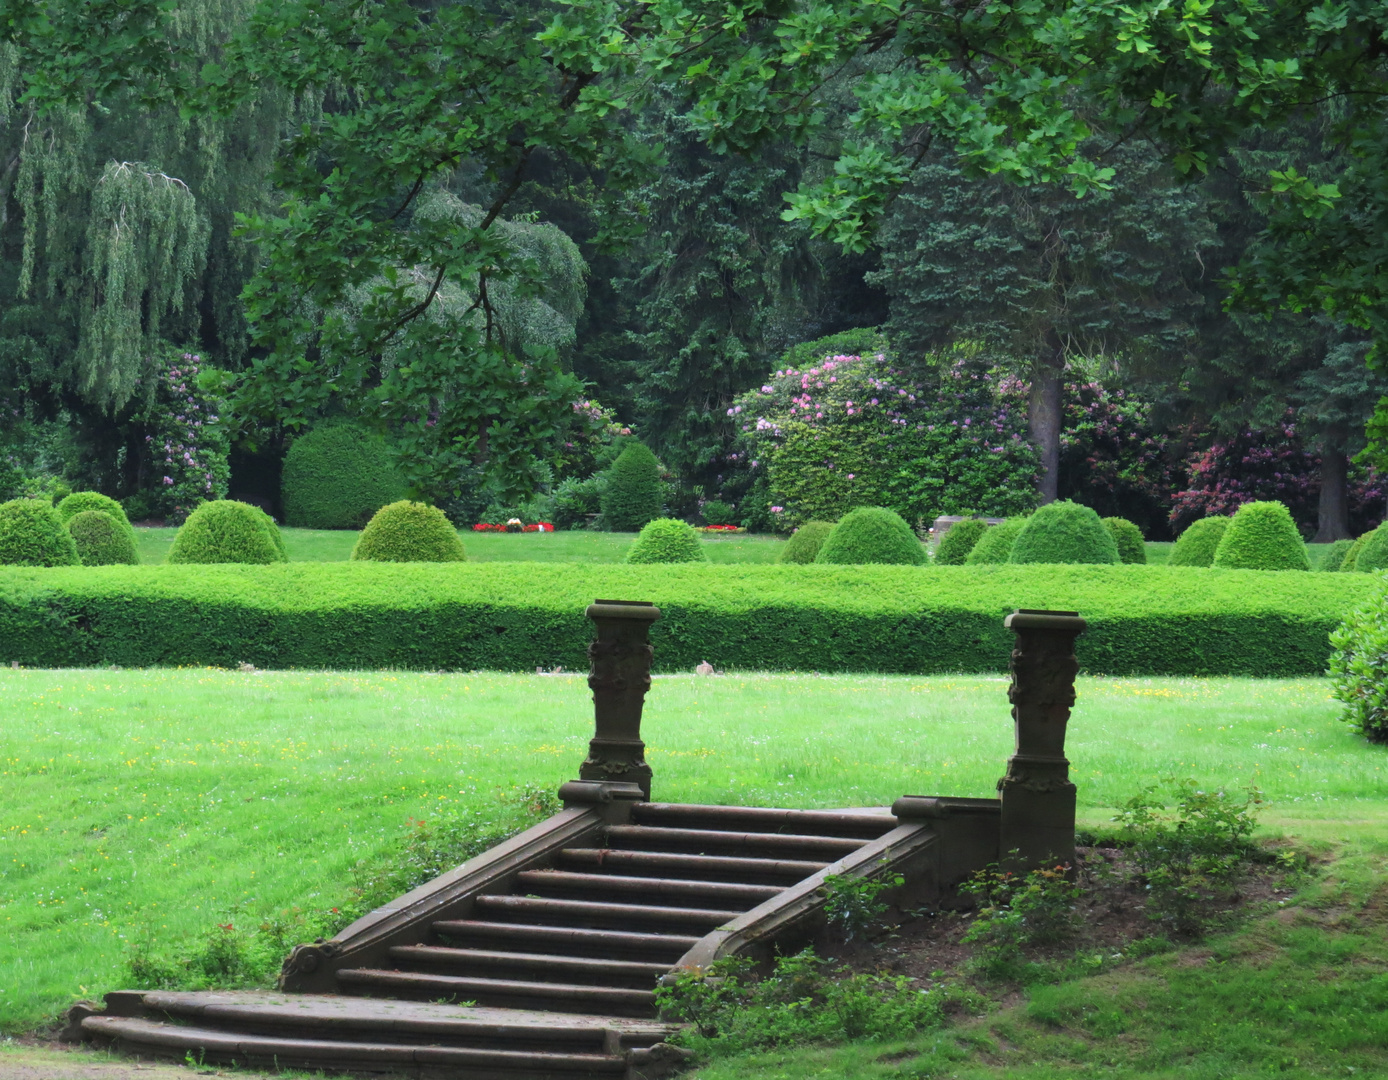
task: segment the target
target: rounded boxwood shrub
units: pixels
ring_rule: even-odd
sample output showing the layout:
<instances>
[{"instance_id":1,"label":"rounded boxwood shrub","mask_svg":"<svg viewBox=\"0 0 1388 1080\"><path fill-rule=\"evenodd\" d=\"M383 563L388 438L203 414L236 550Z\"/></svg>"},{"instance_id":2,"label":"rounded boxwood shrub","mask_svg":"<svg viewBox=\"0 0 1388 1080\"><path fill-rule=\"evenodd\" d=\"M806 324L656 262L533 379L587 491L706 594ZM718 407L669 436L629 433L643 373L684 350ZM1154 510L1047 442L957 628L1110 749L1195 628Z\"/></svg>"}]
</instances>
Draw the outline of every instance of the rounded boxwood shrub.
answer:
<instances>
[{"instance_id":1,"label":"rounded boxwood shrub","mask_svg":"<svg viewBox=\"0 0 1388 1080\"><path fill-rule=\"evenodd\" d=\"M1365 533L1353 541L1343 558L1340 568L1341 572L1353 572L1357 570L1358 557L1371 533Z\"/></svg>"},{"instance_id":2,"label":"rounded boxwood shrub","mask_svg":"<svg viewBox=\"0 0 1388 1080\"><path fill-rule=\"evenodd\" d=\"M116 500L97 492L84 491L70 494L57 504L56 510L64 524L68 524L79 514L93 511L105 513L131 534L132 544L134 539L133 528L123 507Z\"/></svg>"},{"instance_id":3,"label":"rounded boxwood shrub","mask_svg":"<svg viewBox=\"0 0 1388 1080\"><path fill-rule=\"evenodd\" d=\"M351 559L361 561L408 562L465 562L464 547L455 528L442 511L435 507L402 499L383 507L377 511L363 531L352 551Z\"/></svg>"},{"instance_id":4,"label":"rounded boxwood shrub","mask_svg":"<svg viewBox=\"0 0 1388 1080\"><path fill-rule=\"evenodd\" d=\"M74 540L81 563L86 566L107 565L134 565L139 563L130 528L122 525L112 518L110 514L100 510L85 510L75 515L68 521L67 528Z\"/></svg>"},{"instance_id":5,"label":"rounded boxwood shrub","mask_svg":"<svg viewBox=\"0 0 1388 1080\"><path fill-rule=\"evenodd\" d=\"M406 486L391 458L384 439L356 425L342 422L320 425L292 443L284 459L281 488L285 522L288 526L319 529L361 529L378 509L403 497Z\"/></svg>"},{"instance_id":6,"label":"rounded boxwood shrub","mask_svg":"<svg viewBox=\"0 0 1388 1080\"><path fill-rule=\"evenodd\" d=\"M667 518L658 518L646 524L628 550L625 562L636 564L704 562L708 560L699 536L692 526L682 520Z\"/></svg>"},{"instance_id":7,"label":"rounded boxwood shrub","mask_svg":"<svg viewBox=\"0 0 1388 1080\"><path fill-rule=\"evenodd\" d=\"M166 561L172 564L269 564L287 561L274 523L261 508L234 500L214 500L199 505L179 529Z\"/></svg>"},{"instance_id":8,"label":"rounded boxwood shrub","mask_svg":"<svg viewBox=\"0 0 1388 1080\"><path fill-rule=\"evenodd\" d=\"M1113 537L1096 512L1090 507L1067 500L1061 500L1040 507L1029 517L1013 544L1009 562L1016 564L1114 564L1120 561L1118 549Z\"/></svg>"},{"instance_id":9,"label":"rounded boxwood shrub","mask_svg":"<svg viewBox=\"0 0 1388 1080\"><path fill-rule=\"evenodd\" d=\"M1333 650L1329 665L1333 696L1345 704L1341 717L1373 743L1388 743L1388 590L1380 590L1369 602L1349 614L1344 621L1329 637Z\"/></svg>"},{"instance_id":10,"label":"rounded boxwood shrub","mask_svg":"<svg viewBox=\"0 0 1388 1080\"><path fill-rule=\"evenodd\" d=\"M1364 542L1357 556L1356 569L1362 572L1371 572L1388 568L1388 522L1379 526L1365 537Z\"/></svg>"},{"instance_id":11,"label":"rounded boxwood shrub","mask_svg":"<svg viewBox=\"0 0 1388 1080\"><path fill-rule=\"evenodd\" d=\"M986 522L978 519L969 518L953 523L940 540L935 552L935 562L940 565L963 565L970 553L989 527Z\"/></svg>"},{"instance_id":12,"label":"rounded boxwood shrub","mask_svg":"<svg viewBox=\"0 0 1388 1080\"><path fill-rule=\"evenodd\" d=\"M663 489L658 462L653 453L642 443L633 441L626 446L607 471L607 482L601 498L601 507L605 527L612 531L639 531L649 522L660 517L663 506Z\"/></svg>"},{"instance_id":13,"label":"rounded boxwood shrub","mask_svg":"<svg viewBox=\"0 0 1388 1080\"><path fill-rule=\"evenodd\" d=\"M1215 552L1213 566L1219 568L1269 570L1311 570L1305 543L1298 532L1287 507L1279 501L1256 501L1243 504L1233 517Z\"/></svg>"},{"instance_id":14,"label":"rounded boxwood shrub","mask_svg":"<svg viewBox=\"0 0 1388 1080\"><path fill-rule=\"evenodd\" d=\"M1140 529L1135 523L1120 517L1108 517L1101 520L1113 537L1122 564L1146 564L1147 560L1144 538Z\"/></svg>"},{"instance_id":15,"label":"rounded boxwood shrub","mask_svg":"<svg viewBox=\"0 0 1388 1080\"><path fill-rule=\"evenodd\" d=\"M834 527L824 541L815 559L815 563L845 565L872 564L892 564L919 565L928 562L926 551L914 532L901 516L893 511L878 507L859 507L846 514Z\"/></svg>"},{"instance_id":16,"label":"rounded boxwood shrub","mask_svg":"<svg viewBox=\"0 0 1388 1080\"><path fill-rule=\"evenodd\" d=\"M794 532L787 540L778 554L777 562L789 564L808 564L814 562L824 542L834 527L834 523L816 520L807 522Z\"/></svg>"},{"instance_id":17,"label":"rounded boxwood shrub","mask_svg":"<svg viewBox=\"0 0 1388 1080\"><path fill-rule=\"evenodd\" d=\"M1332 543L1324 550L1314 568L1320 572L1337 572L1341 570L1345 556L1353 545L1354 541L1349 539L1342 539Z\"/></svg>"},{"instance_id":18,"label":"rounded boxwood shrub","mask_svg":"<svg viewBox=\"0 0 1388 1080\"><path fill-rule=\"evenodd\" d=\"M78 565L80 561L75 542L50 501L46 499L16 499L0 505L0 564L38 566Z\"/></svg>"},{"instance_id":19,"label":"rounded boxwood shrub","mask_svg":"<svg viewBox=\"0 0 1388 1080\"><path fill-rule=\"evenodd\" d=\"M1167 565L1178 566L1210 567L1213 562L1215 551L1223 537L1232 519L1226 516L1214 516L1195 521L1181 533L1171 551Z\"/></svg>"},{"instance_id":20,"label":"rounded boxwood shrub","mask_svg":"<svg viewBox=\"0 0 1388 1080\"><path fill-rule=\"evenodd\" d=\"M969 553L965 561L969 565L990 565L1008 563L1016 539L1028 519L1025 515L1006 519L1002 524L989 527L980 538Z\"/></svg>"}]
</instances>

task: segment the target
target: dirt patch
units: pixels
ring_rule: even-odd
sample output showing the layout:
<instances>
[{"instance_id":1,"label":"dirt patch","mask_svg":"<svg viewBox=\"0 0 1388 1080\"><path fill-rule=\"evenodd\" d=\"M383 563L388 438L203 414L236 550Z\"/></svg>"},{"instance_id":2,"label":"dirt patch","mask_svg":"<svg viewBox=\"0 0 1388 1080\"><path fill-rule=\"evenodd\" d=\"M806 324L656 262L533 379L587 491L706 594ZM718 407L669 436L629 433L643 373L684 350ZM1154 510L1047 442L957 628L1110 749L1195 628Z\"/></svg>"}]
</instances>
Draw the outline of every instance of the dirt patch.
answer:
<instances>
[{"instance_id":1,"label":"dirt patch","mask_svg":"<svg viewBox=\"0 0 1388 1080\"><path fill-rule=\"evenodd\" d=\"M165 1063L144 1062L92 1050L32 1040L0 1044L0 1080L189 1080L201 1076L234 1076L241 1080L270 1080L268 1074L250 1073L243 1070L222 1072L209 1068L196 1068ZM274 1080L285 1080L282 1074Z\"/></svg>"}]
</instances>

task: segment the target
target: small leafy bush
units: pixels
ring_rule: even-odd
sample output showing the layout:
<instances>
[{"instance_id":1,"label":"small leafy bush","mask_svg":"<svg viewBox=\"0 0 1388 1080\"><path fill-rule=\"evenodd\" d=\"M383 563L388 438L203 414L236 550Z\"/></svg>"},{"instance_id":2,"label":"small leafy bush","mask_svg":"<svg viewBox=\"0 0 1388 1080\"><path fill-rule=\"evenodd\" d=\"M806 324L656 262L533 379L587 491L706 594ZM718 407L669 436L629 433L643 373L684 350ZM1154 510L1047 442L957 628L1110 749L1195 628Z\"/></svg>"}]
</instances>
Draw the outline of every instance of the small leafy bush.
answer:
<instances>
[{"instance_id":1,"label":"small leafy bush","mask_svg":"<svg viewBox=\"0 0 1388 1080\"><path fill-rule=\"evenodd\" d=\"M1355 540L1345 554L1340 567L1341 572L1358 572L1358 559L1359 555L1372 533L1365 533Z\"/></svg>"},{"instance_id":2,"label":"small leafy bush","mask_svg":"<svg viewBox=\"0 0 1388 1080\"><path fill-rule=\"evenodd\" d=\"M804 524L789 537L778 554L777 562L788 564L809 564L814 562L824 542L833 530L834 523L819 521L811 521Z\"/></svg>"},{"instance_id":3,"label":"small leafy bush","mask_svg":"<svg viewBox=\"0 0 1388 1080\"><path fill-rule=\"evenodd\" d=\"M659 518L649 522L643 527L626 554L625 562L636 564L708 562L699 534L687 522L669 518Z\"/></svg>"},{"instance_id":4,"label":"small leafy bush","mask_svg":"<svg viewBox=\"0 0 1388 1080\"><path fill-rule=\"evenodd\" d=\"M77 565L80 560L74 541L51 502L45 499L16 499L0 505L0 564L47 567Z\"/></svg>"},{"instance_id":5,"label":"small leafy bush","mask_svg":"<svg viewBox=\"0 0 1388 1080\"><path fill-rule=\"evenodd\" d=\"M827 875L824 880L825 912L829 925L842 931L847 941L866 931L882 918L889 906L881 894L904 885L904 878L899 875L891 875L881 878L871 878L842 875Z\"/></svg>"},{"instance_id":6,"label":"small leafy bush","mask_svg":"<svg viewBox=\"0 0 1388 1080\"><path fill-rule=\"evenodd\" d=\"M456 530L443 512L438 508L402 499L379 509L366 526L353 549L351 559L355 561L398 562L465 562L465 550Z\"/></svg>"},{"instance_id":7,"label":"small leafy bush","mask_svg":"<svg viewBox=\"0 0 1388 1080\"><path fill-rule=\"evenodd\" d=\"M78 514L91 511L105 513L131 535L133 543L133 530L124 508L119 502L101 493L88 491L69 494L57 504L57 511L64 524L70 523Z\"/></svg>"},{"instance_id":8,"label":"small leafy bush","mask_svg":"<svg viewBox=\"0 0 1388 1080\"><path fill-rule=\"evenodd\" d=\"M607 471L605 488L600 499L605 529L613 531L639 531L648 523L660 517L663 510L664 489L656 456L642 443L632 440L622 451Z\"/></svg>"},{"instance_id":9,"label":"small leafy bush","mask_svg":"<svg viewBox=\"0 0 1388 1080\"><path fill-rule=\"evenodd\" d=\"M1384 589L1362 606L1352 611L1329 638L1334 649L1329 665L1333 696L1344 704L1341 718L1373 743L1388 743L1388 589Z\"/></svg>"},{"instance_id":10,"label":"small leafy bush","mask_svg":"<svg viewBox=\"0 0 1388 1080\"><path fill-rule=\"evenodd\" d=\"M1051 943L1067 939L1077 931L1079 918L1077 904L1081 894L1081 887L1068 876L1070 869L1066 864L1039 868L1021 875L993 864L976 873L960 886L961 893L973 897L977 906L975 917L962 941L983 946L986 954L1009 952L1025 946Z\"/></svg>"},{"instance_id":11,"label":"small leafy bush","mask_svg":"<svg viewBox=\"0 0 1388 1080\"><path fill-rule=\"evenodd\" d=\"M1115 564L1120 561L1118 549L1112 535L1092 508L1067 500L1060 500L1039 508L1027 520L1013 544L1009 561L1016 564Z\"/></svg>"},{"instance_id":12,"label":"small leafy bush","mask_svg":"<svg viewBox=\"0 0 1388 1080\"><path fill-rule=\"evenodd\" d=\"M1215 552L1213 566L1219 568L1267 570L1291 570L1310 571L1310 565L1306 547L1285 504L1274 501L1246 503L1238 509Z\"/></svg>"},{"instance_id":13,"label":"small leafy bush","mask_svg":"<svg viewBox=\"0 0 1388 1080\"><path fill-rule=\"evenodd\" d=\"M286 562L282 541L272 519L259 507L233 500L215 500L198 506L180 528L166 558L170 564L266 564Z\"/></svg>"},{"instance_id":14,"label":"small leafy bush","mask_svg":"<svg viewBox=\"0 0 1388 1080\"><path fill-rule=\"evenodd\" d=\"M1027 521L1027 516L1007 518L1002 524L988 528L968 554L965 561L967 565L995 565L1008 563L1017 537Z\"/></svg>"},{"instance_id":15,"label":"small leafy bush","mask_svg":"<svg viewBox=\"0 0 1388 1080\"><path fill-rule=\"evenodd\" d=\"M1341 571L1345 556L1354 544L1354 540L1342 539L1327 546L1321 555L1315 567L1318 572L1337 572Z\"/></svg>"},{"instance_id":16,"label":"small leafy bush","mask_svg":"<svg viewBox=\"0 0 1388 1080\"><path fill-rule=\"evenodd\" d=\"M702 515L705 523L709 525L734 525L738 523L738 516L734 507L725 501L717 500L709 500L703 504Z\"/></svg>"},{"instance_id":17,"label":"small leafy bush","mask_svg":"<svg viewBox=\"0 0 1388 1080\"><path fill-rule=\"evenodd\" d=\"M986 522L975 518L967 518L953 524L940 540L935 552L935 563L939 565L963 565L970 553L989 528Z\"/></svg>"},{"instance_id":18,"label":"small leafy bush","mask_svg":"<svg viewBox=\"0 0 1388 1080\"><path fill-rule=\"evenodd\" d=\"M1195 521L1181 533L1172 549L1167 564L1171 566L1184 566L1207 567L1212 565L1216 550L1229 526L1232 518L1224 516L1214 516Z\"/></svg>"},{"instance_id":19,"label":"small leafy bush","mask_svg":"<svg viewBox=\"0 0 1388 1080\"><path fill-rule=\"evenodd\" d=\"M1388 522L1385 522L1366 536L1364 543L1357 556L1355 569L1360 572L1371 572L1388 568Z\"/></svg>"},{"instance_id":20,"label":"small leafy bush","mask_svg":"<svg viewBox=\"0 0 1388 1080\"><path fill-rule=\"evenodd\" d=\"M601 504L607 481L606 473L600 473L584 479L569 478L557 485L552 494L552 520L557 529L581 529L600 525Z\"/></svg>"},{"instance_id":21,"label":"small leafy bush","mask_svg":"<svg viewBox=\"0 0 1388 1080\"><path fill-rule=\"evenodd\" d=\"M1147 558L1143 534L1135 523L1120 517L1106 517L1101 520L1114 539L1122 564L1146 564Z\"/></svg>"},{"instance_id":22,"label":"small leafy bush","mask_svg":"<svg viewBox=\"0 0 1388 1080\"><path fill-rule=\"evenodd\" d=\"M129 527L123 527L108 514L98 510L86 510L75 515L68 523L67 527L75 542L79 557L84 566L109 565L136 565L139 561Z\"/></svg>"},{"instance_id":23,"label":"small leafy bush","mask_svg":"<svg viewBox=\"0 0 1388 1080\"><path fill-rule=\"evenodd\" d=\"M295 527L317 529L361 529L381 507L403 497L406 485L395 466L384 439L352 423L338 422L321 424L295 441L284 458L281 487L285 524Z\"/></svg>"},{"instance_id":24,"label":"small leafy bush","mask_svg":"<svg viewBox=\"0 0 1388 1080\"><path fill-rule=\"evenodd\" d=\"M928 558L924 547L904 519L893 511L878 507L861 507L847 513L833 529L825 540L815 558L815 563L846 565L875 564L919 565L926 563Z\"/></svg>"}]
</instances>

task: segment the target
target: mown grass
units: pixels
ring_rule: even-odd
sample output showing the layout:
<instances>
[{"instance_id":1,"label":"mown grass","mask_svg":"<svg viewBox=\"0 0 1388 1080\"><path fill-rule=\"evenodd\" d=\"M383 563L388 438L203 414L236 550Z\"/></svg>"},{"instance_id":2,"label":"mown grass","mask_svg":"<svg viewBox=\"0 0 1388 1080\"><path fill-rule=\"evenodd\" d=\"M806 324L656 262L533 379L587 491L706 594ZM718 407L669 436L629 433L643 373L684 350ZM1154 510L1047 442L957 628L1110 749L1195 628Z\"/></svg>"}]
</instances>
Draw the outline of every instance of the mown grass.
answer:
<instances>
[{"instance_id":1,"label":"mown grass","mask_svg":"<svg viewBox=\"0 0 1388 1080\"><path fill-rule=\"evenodd\" d=\"M299 907L321 910L342 902L356 861L390 850L415 822L459 806L488 807L525 784L555 785L575 775L592 728L585 681L575 676L0 669L0 1030L27 1029L74 1000L117 987L130 943L151 935L164 942L202 933L216 923ZM1011 728L1003 678L754 676L702 677L658 677L650 694L644 731L659 799L799 807L881 805L904 793L989 796L1010 750ZM1386 750L1365 744L1340 724L1323 680L1082 679L1069 747L1085 819L1098 824L1139 787L1171 774L1234 787L1255 783L1269 796L1265 822L1322 848L1350 839L1374 843L1388 822Z\"/></svg>"}]
</instances>

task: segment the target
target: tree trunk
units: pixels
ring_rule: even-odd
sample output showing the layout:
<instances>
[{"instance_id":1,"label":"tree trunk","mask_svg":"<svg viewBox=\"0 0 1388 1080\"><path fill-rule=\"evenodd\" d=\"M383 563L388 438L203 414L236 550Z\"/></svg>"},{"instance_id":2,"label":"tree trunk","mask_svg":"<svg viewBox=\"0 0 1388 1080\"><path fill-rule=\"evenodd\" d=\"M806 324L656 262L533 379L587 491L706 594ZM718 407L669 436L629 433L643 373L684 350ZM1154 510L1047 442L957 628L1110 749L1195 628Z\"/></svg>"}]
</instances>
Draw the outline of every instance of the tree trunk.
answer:
<instances>
[{"instance_id":1,"label":"tree trunk","mask_svg":"<svg viewBox=\"0 0 1388 1080\"><path fill-rule=\"evenodd\" d=\"M1348 466L1342 431L1327 431L1322 441L1321 484L1318 511L1318 531L1312 541L1316 543L1327 543L1350 537L1348 505Z\"/></svg>"},{"instance_id":2,"label":"tree trunk","mask_svg":"<svg viewBox=\"0 0 1388 1080\"><path fill-rule=\"evenodd\" d=\"M1060 440L1062 425L1062 382L1065 360L1063 348L1056 337L1051 334L1046 352L1037 357L1033 365L1028 408L1028 424L1030 440L1040 455L1040 468L1037 485L1042 505L1055 501L1058 495Z\"/></svg>"}]
</instances>

